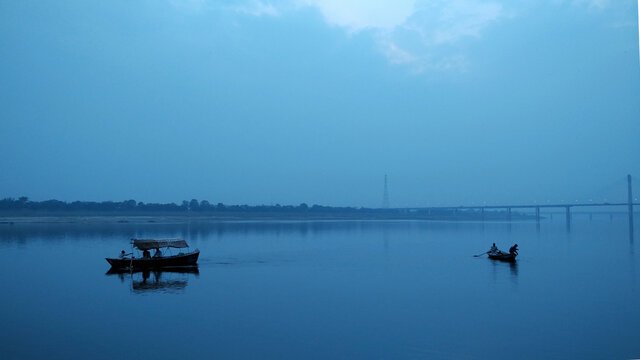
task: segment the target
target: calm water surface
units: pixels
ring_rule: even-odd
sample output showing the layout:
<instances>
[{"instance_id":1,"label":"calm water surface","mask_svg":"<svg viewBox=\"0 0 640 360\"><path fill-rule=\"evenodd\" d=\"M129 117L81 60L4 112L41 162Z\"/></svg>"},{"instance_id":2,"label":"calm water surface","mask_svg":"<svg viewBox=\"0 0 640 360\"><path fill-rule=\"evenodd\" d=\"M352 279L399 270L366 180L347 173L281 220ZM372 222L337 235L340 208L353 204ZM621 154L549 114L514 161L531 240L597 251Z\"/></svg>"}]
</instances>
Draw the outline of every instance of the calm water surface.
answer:
<instances>
[{"instance_id":1,"label":"calm water surface","mask_svg":"<svg viewBox=\"0 0 640 360\"><path fill-rule=\"evenodd\" d=\"M80 224L0 225L0 359L138 358L143 359L212 358L384 358L388 359L571 358L640 358L640 282L638 278L639 256L628 236L625 217L600 216L592 220L576 218L569 233L561 220L545 221L538 232L535 223L461 223L404 221L386 222L249 222L210 224ZM116 256L132 237L181 237L202 251L198 273L109 274L105 256ZM503 250L518 242L521 256L515 266L472 256L485 250L495 241Z\"/></svg>"}]
</instances>

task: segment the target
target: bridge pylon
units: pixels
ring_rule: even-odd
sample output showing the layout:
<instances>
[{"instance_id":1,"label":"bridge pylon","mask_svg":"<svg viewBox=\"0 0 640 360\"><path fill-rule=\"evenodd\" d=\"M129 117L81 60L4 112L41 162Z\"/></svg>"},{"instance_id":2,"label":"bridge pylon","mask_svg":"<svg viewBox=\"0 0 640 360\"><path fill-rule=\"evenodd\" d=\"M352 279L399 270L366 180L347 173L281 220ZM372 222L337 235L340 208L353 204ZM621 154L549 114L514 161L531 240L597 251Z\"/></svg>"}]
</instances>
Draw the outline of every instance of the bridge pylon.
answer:
<instances>
[{"instance_id":1,"label":"bridge pylon","mask_svg":"<svg viewBox=\"0 0 640 360\"><path fill-rule=\"evenodd\" d=\"M634 235L634 228L633 207L632 182L632 178L630 174L627 175L628 193L628 205L629 227L629 236L631 241L633 241Z\"/></svg>"}]
</instances>

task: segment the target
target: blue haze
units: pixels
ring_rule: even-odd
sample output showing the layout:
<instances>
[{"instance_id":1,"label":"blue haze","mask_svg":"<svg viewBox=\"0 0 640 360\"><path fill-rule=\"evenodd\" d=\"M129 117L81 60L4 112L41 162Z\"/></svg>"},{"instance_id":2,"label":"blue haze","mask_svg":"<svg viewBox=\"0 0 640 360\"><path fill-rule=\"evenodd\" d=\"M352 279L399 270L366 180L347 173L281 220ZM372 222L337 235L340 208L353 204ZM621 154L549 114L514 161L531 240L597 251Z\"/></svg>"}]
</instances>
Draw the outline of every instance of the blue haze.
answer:
<instances>
[{"instance_id":1,"label":"blue haze","mask_svg":"<svg viewBox=\"0 0 640 360\"><path fill-rule=\"evenodd\" d=\"M620 1L456 1L467 9L499 9L494 17L473 17L467 34L426 45L401 21L392 30L375 24L361 28L330 17L321 0L296 5L288 2L173 1L80 1L0 1L0 190L3 196L29 196L33 199L175 201L194 198L227 203L269 204L306 202L333 205L380 206L383 175L389 174L392 206L548 201L585 198L625 174L640 174L640 90L636 3ZM410 18L424 30L442 34L451 28L432 29L429 17L416 10ZM443 7L444 1L416 1L413 8ZM623 186L608 191L608 197L625 195ZM466 18L453 18L451 22L465 24ZM401 8L390 3L389 13Z\"/></svg>"}]
</instances>

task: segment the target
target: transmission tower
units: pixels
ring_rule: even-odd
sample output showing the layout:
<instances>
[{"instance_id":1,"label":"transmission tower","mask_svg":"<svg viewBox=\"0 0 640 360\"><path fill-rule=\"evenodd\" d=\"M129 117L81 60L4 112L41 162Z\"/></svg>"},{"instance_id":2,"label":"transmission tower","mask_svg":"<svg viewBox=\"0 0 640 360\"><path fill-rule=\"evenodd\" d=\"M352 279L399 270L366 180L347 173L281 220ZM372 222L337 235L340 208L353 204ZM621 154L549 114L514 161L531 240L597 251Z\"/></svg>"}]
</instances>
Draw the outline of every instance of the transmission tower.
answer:
<instances>
[{"instance_id":1,"label":"transmission tower","mask_svg":"<svg viewBox=\"0 0 640 360\"><path fill-rule=\"evenodd\" d=\"M387 176L385 173L384 180L384 187L383 200L382 207L386 209L389 208L390 204L389 205L389 200L388 185Z\"/></svg>"}]
</instances>

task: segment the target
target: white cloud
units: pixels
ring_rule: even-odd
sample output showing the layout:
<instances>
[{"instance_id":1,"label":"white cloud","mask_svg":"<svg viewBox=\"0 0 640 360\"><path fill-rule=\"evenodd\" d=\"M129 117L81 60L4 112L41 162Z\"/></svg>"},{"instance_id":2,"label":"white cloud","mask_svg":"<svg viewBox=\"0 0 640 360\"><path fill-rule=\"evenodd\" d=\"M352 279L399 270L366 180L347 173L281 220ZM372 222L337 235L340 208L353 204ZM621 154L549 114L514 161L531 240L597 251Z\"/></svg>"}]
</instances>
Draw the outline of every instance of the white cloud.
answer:
<instances>
[{"instance_id":1,"label":"white cloud","mask_svg":"<svg viewBox=\"0 0 640 360\"><path fill-rule=\"evenodd\" d=\"M494 2L484 2L465 0L459 0L457 1L450 1L440 9L440 15L433 24L424 22L419 25L426 29L430 28L433 33L432 41L436 44L444 44L453 43L467 37L472 37L479 38L483 30L505 15L501 5Z\"/></svg>"},{"instance_id":2,"label":"white cloud","mask_svg":"<svg viewBox=\"0 0 640 360\"><path fill-rule=\"evenodd\" d=\"M259 17L265 16L276 17L281 15L282 11L281 7L291 0L282 1L275 3L258 0L245 0L233 1L230 3L224 3L212 0L168 0L169 4L179 11L194 14L201 14L210 11L229 11L245 15Z\"/></svg>"},{"instance_id":3,"label":"white cloud","mask_svg":"<svg viewBox=\"0 0 640 360\"><path fill-rule=\"evenodd\" d=\"M248 15L259 17L266 16L270 16L275 17L280 15L281 11L274 4L256 0L248 2L248 3L233 7L233 10Z\"/></svg>"},{"instance_id":4,"label":"white cloud","mask_svg":"<svg viewBox=\"0 0 640 360\"><path fill-rule=\"evenodd\" d=\"M519 7L516 2L501 0L238 0L229 5L218 5L217 9L224 9L248 16L263 17L278 17L293 11L312 8L318 11L328 25L341 28L350 34L369 33L377 43L379 52L392 64L410 67L413 72L422 72L431 70L444 71L465 71L469 65L464 46L470 41L476 41L481 38L487 29L504 19L512 16L505 6ZM546 0L546 4L578 6L592 10L602 10L610 5L611 0ZM169 0L175 7L189 11L196 12L210 9L216 2L212 0ZM545 1L531 0L525 1L528 5L545 3Z\"/></svg>"},{"instance_id":5,"label":"white cloud","mask_svg":"<svg viewBox=\"0 0 640 360\"><path fill-rule=\"evenodd\" d=\"M178 10L196 14L215 9L223 9L247 16L262 17L277 17L296 9L313 8L320 13L327 24L344 29L349 34L364 32L371 33L378 45L379 52L392 64L411 67L412 72L423 72L430 69L447 70L461 70L467 66L464 54L450 49L442 50L470 38L479 38L483 30L503 16L502 6L494 0L270 0L240 0L224 5L211 0L167 0Z\"/></svg>"},{"instance_id":6,"label":"white cloud","mask_svg":"<svg viewBox=\"0 0 640 360\"><path fill-rule=\"evenodd\" d=\"M453 71L465 69L468 64L462 52L457 53L449 49L442 51L442 47L451 47L467 39L480 37L484 29L505 16L502 5L495 1L485 0L334 0L302 0L299 4L316 8L328 24L344 28L348 33L365 32L373 32L380 51L392 64L410 66L414 72L423 72L430 69Z\"/></svg>"},{"instance_id":7,"label":"white cloud","mask_svg":"<svg viewBox=\"0 0 640 360\"><path fill-rule=\"evenodd\" d=\"M610 4L610 0L573 0L573 3L577 5L589 7L587 8L591 9L601 10L605 8Z\"/></svg>"},{"instance_id":8,"label":"white cloud","mask_svg":"<svg viewBox=\"0 0 640 360\"><path fill-rule=\"evenodd\" d=\"M405 23L410 16L414 13L416 0L396 0L392 1L376 0L307 0L301 2L301 4L317 8L329 24L345 28L352 32L355 32L367 29L378 29L390 30Z\"/></svg>"},{"instance_id":9,"label":"white cloud","mask_svg":"<svg viewBox=\"0 0 640 360\"><path fill-rule=\"evenodd\" d=\"M169 3L177 9L184 12L193 13L197 13L201 12L206 9L207 5L207 0L169 0Z\"/></svg>"},{"instance_id":10,"label":"white cloud","mask_svg":"<svg viewBox=\"0 0 640 360\"><path fill-rule=\"evenodd\" d=\"M412 54L399 46L393 40L387 39L380 42L381 46L381 50L390 62L394 64L410 64L415 63L418 59Z\"/></svg>"}]
</instances>

